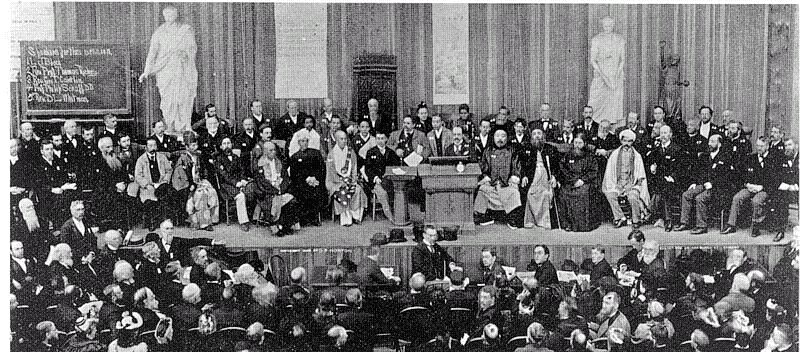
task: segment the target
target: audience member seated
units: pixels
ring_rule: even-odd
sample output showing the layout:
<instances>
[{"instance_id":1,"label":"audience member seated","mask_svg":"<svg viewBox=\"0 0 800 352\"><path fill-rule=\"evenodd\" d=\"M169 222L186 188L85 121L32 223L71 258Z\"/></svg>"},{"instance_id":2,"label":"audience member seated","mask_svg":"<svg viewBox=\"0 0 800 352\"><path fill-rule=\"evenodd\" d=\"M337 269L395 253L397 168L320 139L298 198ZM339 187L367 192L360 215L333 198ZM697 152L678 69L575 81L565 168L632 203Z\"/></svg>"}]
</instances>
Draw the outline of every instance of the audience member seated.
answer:
<instances>
[{"instance_id":1,"label":"audience member seated","mask_svg":"<svg viewBox=\"0 0 800 352\"><path fill-rule=\"evenodd\" d=\"M365 165L366 157L368 152L371 148L375 147L377 142L375 137L376 133L371 131L369 121L368 119L361 119L358 123L358 132L351 138L351 144L358 155L358 164L359 170Z\"/></svg>"},{"instance_id":2,"label":"audience member seated","mask_svg":"<svg viewBox=\"0 0 800 352\"><path fill-rule=\"evenodd\" d=\"M431 151L431 156L438 157L445 156L445 150L449 145L453 144L453 132L443 126L444 124L440 115L436 114L430 118L431 130L427 134Z\"/></svg>"},{"instance_id":3,"label":"audience member seated","mask_svg":"<svg viewBox=\"0 0 800 352\"><path fill-rule=\"evenodd\" d=\"M50 250L50 246L55 245L56 239L51 236L53 225L50 221L37 215L35 207L32 201L28 198L24 198L19 201L19 208L22 218L15 224L11 228L10 239L22 242L29 255L42 263L46 260Z\"/></svg>"},{"instance_id":4,"label":"audience member seated","mask_svg":"<svg viewBox=\"0 0 800 352\"><path fill-rule=\"evenodd\" d=\"M485 152L480 162L482 176L478 184L478 191L474 206L474 210L481 225L489 225L494 223L494 217L488 214L488 210L503 212L505 221L509 228L516 229L521 226L523 208L520 198L519 186L521 179L521 164L518 154L508 145L505 131L498 131L493 134L494 145Z\"/></svg>"},{"instance_id":5,"label":"audience member seated","mask_svg":"<svg viewBox=\"0 0 800 352\"><path fill-rule=\"evenodd\" d=\"M248 214L248 203L255 199L255 193L256 185L253 183L246 165L242 164L242 159L233 152L231 139L227 137L222 137L220 147L220 152L215 156L213 164L217 171L219 186L218 184L220 198L235 202L237 219L240 227L240 230L246 232L250 230L250 222Z\"/></svg>"},{"instance_id":6,"label":"audience member seated","mask_svg":"<svg viewBox=\"0 0 800 352\"><path fill-rule=\"evenodd\" d=\"M459 112L458 117L450 121L449 125L452 130L459 126L464 136L466 142L468 142L471 138L477 134L477 129L474 122L472 113L470 113L470 109L468 104L460 104L459 107Z\"/></svg>"},{"instance_id":7,"label":"audience member seated","mask_svg":"<svg viewBox=\"0 0 800 352\"><path fill-rule=\"evenodd\" d=\"M695 213L695 228L691 233L696 234L706 233L708 228L708 207L728 196L731 191L731 176L734 171L733 160L729 152L723 149L720 135L711 135L708 144L708 152L704 152L697 158L697 162L690 166L690 180L691 184L681 197L681 219L676 231L688 230L691 219L692 200L694 201Z\"/></svg>"},{"instance_id":8,"label":"audience member seated","mask_svg":"<svg viewBox=\"0 0 800 352\"><path fill-rule=\"evenodd\" d=\"M481 120L479 126L479 131L475 135L472 140L471 146L472 146L473 161L481 160L484 152L491 146L493 141L490 135L491 127L491 123L487 120Z\"/></svg>"},{"instance_id":9,"label":"audience member seated","mask_svg":"<svg viewBox=\"0 0 800 352\"><path fill-rule=\"evenodd\" d=\"M64 352L94 352L107 351L107 347L98 340L97 318L88 318L81 316L74 323L73 328L74 334L65 341L63 349Z\"/></svg>"},{"instance_id":10,"label":"audience member seated","mask_svg":"<svg viewBox=\"0 0 800 352\"><path fill-rule=\"evenodd\" d=\"M501 283L505 282L506 278L504 269L502 267L502 261L498 261L496 251L494 248L484 247L481 251L481 256L480 269L482 273L480 280L476 280L477 284L493 285L497 287L501 286Z\"/></svg>"},{"instance_id":11,"label":"audience member seated","mask_svg":"<svg viewBox=\"0 0 800 352\"><path fill-rule=\"evenodd\" d=\"M614 272L606 259L606 251L604 246L594 246L591 250L591 258L587 258L580 267L590 273L590 285L596 286L601 278L608 276L614 276Z\"/></svg>"},{"instance_id":12,"label":"audience member seated","mask_svg":"<svg viewBox=\"0 0 800 352\"><path fill-rule=\"evenodd\" d=\"M122 313L122 319L116 323L116 330L118 334L118 338L112 341L108 346L108 351L131 352L148 352L148 346L146 342L139 342L138 338L138 334L142 325L142 318L140 314L135 312L126 311Z\"/></svg>"},{"instance_id":13,"label":"audience member seated","mask_svg":"<svg viewBox=\"0 0 800 352\"><path fill-rule=\"evenodd\" d=\"M609 337L608 332L613 329L616 328L622 329L626 336L630 336L630 325L627 318L623 313L619 311L620 301L619 293L613 292L608 292L603 298L602 303L602 307L598 316L593 318L588 324L592 338Z\"/></svg>"},{"instance_id":14,"label":"audience member seated","mask_svg":"<svg viewBox=\"0 0 800 352\"><path fill-rule=\"evenodd\" d=\"M551 118L551 107L549 103L544 103L540 105L539 119L533 121L528 125L528 129L532 131L536 129L543 131L544 140L547 142L554 142L557 136L561 131L561 129L558 122Z\"/></svg>"},{"instance_id":15,"label":"audience member seated","mask_svg":"<svg viewBox=\"0 0 800 352\"><path fill-rule=\"evenodd\" d=\"M340 225L347 226L360 223L367 203L366 195L358 182L357 156L354 150L349 146L347 134L343 131L337 131L335 136L337 141L336 145L330 152L327 158L325 167L326 171L325 186L328 191L328 195L333 198L334 213L340 216Z\"/></svg>"},{"instance_id":16,"label":"audience member seated","mask_svg":"<svg viewBox=\"0 0 800 352\"><path fill-rule=\"evenodd\" d=\"M133 296L133 304L131 310L140 314L142 318L142 331L151 331L156 329L156 327L160 320L158 313L158 308L159 302L156 298L152 290L148 287L142 287L135 292Z\"/></svg>"},{"instance_id":17,"label":"audience member seated","mask_svg":"<svg viewBox=\"0 0 800 352\"><path fill-rule=\"evenodd\" d=\"M346 293L346 301L347 308L338 312L338 320L342 327L353 332L352 336L348 335L348 340L350 345L354 351L369 351L373 350L375 330L375 316L363 309L363 296L361 290L357 288L351 288Z\"/></svg>"},{"instance_id":18,"label":"audience member seated","mask_svg":"<svg viewBox=\"0 0 800 352\"><path fill-rule=\"evenodd\" d=\"M526 341L526 346L515 349L514 352L552 352L552 350L544 346L545 339L548 335L548 331L538 322L534 322L527 327Z\"/></svg>"},{"instance_id":19,"label":"audience member seated","mask_svg":"<svg viewBox=\"0 0 800 352\"><path fill-rule=\"evenodd\" d=\"M555 267L549 259L550 257L550 249L545 245L538 245L534 247L533 258L528 266L528 271L534 271L535 273L534 277L538 283L539 286L548 286L558 284L558 279Z\"/></svg>"},{"instance_id":20,"label":"audience member seated","mask_svg":"<svg viewBox=\"0 0 800 352\"><path fill-rule=\"evenodd\" d=\"M85 219L85 208L82 200L74 200L70 206L71 218L65 222L61 227L57 242L65 243L69 245L75 255L81 258L81 262L91 261L90 256L93 258L97 249L97 239L94 233L97 229Z\"/></svg>"},{"instance_id":21,"label":"audience member seated","mask_svg":"<svg viewBox=\"0 0 800 352\"><path fill-rule=\"evenodd\" d=\"M33 167L34 172L32 186L38 200L39 211L43 217L51 219L56 223L60 223L68 218L68 208L71 201L77 197L77 185L74 179L69 179L66 167L59 158L55 160L52 141L44 140L41 144L41 157L37 159Z\"/></svg>"}]
</instances>

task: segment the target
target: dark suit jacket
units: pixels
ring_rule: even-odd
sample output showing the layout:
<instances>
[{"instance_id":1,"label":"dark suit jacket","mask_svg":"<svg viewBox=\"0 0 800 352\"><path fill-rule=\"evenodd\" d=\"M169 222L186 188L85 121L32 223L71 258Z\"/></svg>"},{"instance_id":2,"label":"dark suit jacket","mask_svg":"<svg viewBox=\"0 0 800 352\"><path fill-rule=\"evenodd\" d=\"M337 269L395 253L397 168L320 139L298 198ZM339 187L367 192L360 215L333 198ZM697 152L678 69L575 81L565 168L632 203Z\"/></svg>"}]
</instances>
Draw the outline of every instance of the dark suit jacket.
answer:
<instances>
[{"instance_id":1,"label":"dark suit jacket","mask_svg":"<svg viewBox=\"0 0 800 352\"><path fill-rule=\"evenodd\" d=\"M721 149L712 160L711 154L707 152L701 154L697 161L690 170L690 182L698 185L702 185L706 182L712 183L712 194L725 194L729 193L733 184L732 180L732 176L735 171L730 153Z\"/></svg>"},{"instance_id":2,"label":"dark suit jacket","mask_svg":"<svg viewBox=\"0 0 800 352\"><path fill-rule=\"evenodd\" d=\"M80 263L80 258L86 255L90 252L98 253L97 239L91 228L92 224L86 219L83 220L85 231L83 235L79 232L72 217L61 226L59 241L68 244L72 250L73 256L76 263Z\"/></svg>"},{"instance_id":3,"label":"dark suit jacket","mask_svg":"<svg viewBox=\"0 0 800 352\"><path fill-rule=\"evenodd\" d=\"M438 243L433 245L433 251L432 253L424 243L420 242L412 251L412 273L420 272L425 275L427 281L438 279L442 279L450 273L449 263L454 262L453 258Z\"/></svg>"},{"instance_id":4,"label":"dark suit jacket","mask_svg":"<svg viewBox=\"0 0 800 352\"><path fill-rule=\"evenodd\" d=\"M674 195L679 192L685 190L686 178L686 170L688 166L687 155L678 143L672 141L666 148L662 148L659 144L653 151L650 160L644 162L648 164L645 168L647 172L651 174L652 178L653 189L652 193L659 193L667 195ZM671 184L664 179L669 176L673 178L675 182ZM650 170L651 165L655 165L656 169L655 174Z\"/></svg>"},{"instance_id":5,"label":"dark suit jacket","mask_svg":"<svg viewBox=\"0 0 800 352\"><path fill-rule=\"evenodd\" d=\"M231 201L240 191L235 185L240 181L248 178L248 172L242 162L241 158L232 153L230 159L224 155L220 154L215 158L214 163L219 180L219 184L220 196Z\"/></svg>"},{"instance_id":6,"label":"dark suit jacket","mask_svg":"<svg viewBox=\"0 0 800 352\"><path fill-rule=\"evenodd\" d=\"M476 133L475 137L472 139L473 155L474 153L475 160L480 160L485 150L489 148L493 145L493 138L490 134L487 137L486 145L483 145L480 138L480 134Z\"/></svg>"},{"instance_id":7,"label":"dark suit jacket","mask_svg":"<svg viewBox=\"0 0 800 352\"><path fill-rule=\"evenodd\" d=\"M12 258L10 261L10 279L18 282L23 288L17 291L13 284L9 284L10 292L16 294L19 301L23 304L28 303L28 299L32 298L35 294L36 286L38 282L36 278L39 274L39 265L35 258L25 258L26 271ZM29 282L26 282L26 277L30 277L33 279Z\"/></svg>"},{"instance_id":8,"label":"dark suit jacket","mask_svg":"<svg viewBox=\"0 0 800 352\"><path fill-rule=\"evenodd\" d=\"M21 219L11 227L11 231L10 240L18 240L22 242L27 255L35 257L38 261L43 263L46 259L49 253L49 246L57 244L55 241L58 239L51 235L49 228L51 225L49 220L39 216L40 228L32 233L29 230L25 221Z\"/></svg>"},{"instance_id":9,"label":"dark suit jacket","mask_svg":"<svg viewBox=\"0 0 800 352\"><path fill-rule=\"evenodd\" d=\"M552 262L548 260L538 265L532 260L530 265L533 265L535 269L535 273L534 278L539 282L540 287L549 285L558 284L558 280L556 270Z\"/></svg>"},{"instance_id":10,"label":"dark suit jacket","mask_svg":"<svg viewBox=\"0 0 800 352\"><path fill-rule=\"evenodd\" d=\"M387 147L385 149L385 153L382 154L377 146L375 146L367 151L365 162L365 173L367 177L367 183L370 188L374 187L374 178L377 177L381 178L384 176L387 166L396 166L401 164L400 159L395 152Z\"/></svg>"},{"instance_id":11,"label":"dark suit jacket","mask_svg":"<svg viewBox=\"0 0 800 352\"><path fill-rule=\"evenodd\" d=\"M121 132L120 128L116 128L114 133L111 132L104 128L103 128L102 132L100 132L97 138L97 142L98 141L102 138L107 137L111 138L114 146L118 145Z\"/></svg>"},{"instance_id":12,"label":"dark suit jacket","mask_svg":"<svg viewBox=\"0 0 800 352\"><path fill-rule=\"evenodd\" d=\"M303 128L303 125L305 117L311 116L301 111L297 113L296 123L292 121L288 113L288 112L278 119L276 123L276 129L273 134L273 138L286 141L288 145L288 143L294 134L296 132Z\"/></svg>"},{"instance_id":13,"label":"dark suit jacket","mask_svg":"<svg viewBox=\"0 0 800 352\"><path fill-rule=\"evenodd\" d=\"M476 159L474 147L470 144L468 140L464 140L461 144L460 151L456 154L455 148L455 144L451 144L446 147L444 151L444 156L464 156L468 157L470 162L474 162L477 158Z\"/></svg>"},{"instance_id":14,"label":"dark suit jacket","mask_svg":"<svg viewBox=\"0 0 800 352\"><path fill-rule=\"evenodd\" d=\"M584 121L576 121L574 125L574 134L580 133L584 133L586 139L590 139L598 134L599 124L593 120L589 128L590 129L586 130Z\"/></svg>"},{"instance_id":15,"label":"dark suit jacket","mask_svg":"<svg viewBox=\"0 0 800 352\"><path fill-rule=\"evenodd\" d=\"M321 184L314 189L318 192L324 191L326 174L325 165L325 161L320 151L313 149L305 149L307 150L297 152L290 157L289 165L290 173L290 193L301 198L311 187L305 182L306 178L313 176Z\"/></svg>"},{"instance_id":16,"label":"dark suit jacket","mask_svg":"<svg viewBox=\"0 0 800 352\"><path fill-rule=\"evenodd\" d=\"M160 238L148 238L146 242L154 241L160 249L161 256L160 265L166 265L169 261L179 260L183 266L191 265L190 249L197 246L211 246L213 240L209 238L191 238L173 237L172 241L170 245L170 250L166 251L164 246Z\"/></svg>"},{"instance_id":17,"label":"dark suit jacket","mask_svg":"<svg viewBox=\"0 0 800 352\"><path fill-rule=\"evenodd\" d=\"M386 277L382 272L377 262L369 258L365 257L358 265L356 274L359 278L359 282L361 285L372 284L390 284L395 282Z\"/></svg>"},{"instance_id":18,"label":"dark suit jacket","mask_svg":"<svg viewBox=\"0 0 800 352\"><path fill-rule=\"evenodd\" d=\"M151 135L152 138L156 139L157 145L157 152L173 152L179 150L180 148L179 144L176 138L168 134L164 134L163 140L159 140L155 135Z\"/></svg>"},{"instance_id":19,"label":"dark suit jacket","mask_svg":"<svg viewBox=\"0 0 800 352\"><path fill-rule=\"evenodd\" d=\"M532 121L527 125L530 132L536 129L541 129L544 134L545 140L551 142L555 141L556 137L561 134L561 129L560 124L556 121L551 118L547 121L546 127L544 121L540 119Z\"/></svg>"},{"instance_id":20,"label":"dark suit jacket","mask_svg":"<svg viewBox=\"0 0 800 352\"><path fill-rule=\"evenodd\" d=\"M179 302L170 309L171 313L168 315L173 319L174 329L177 331L184 331L198 326L198 319L202 312L198 307L189 304L185 302Z\"/></svg>"}]
</instances>

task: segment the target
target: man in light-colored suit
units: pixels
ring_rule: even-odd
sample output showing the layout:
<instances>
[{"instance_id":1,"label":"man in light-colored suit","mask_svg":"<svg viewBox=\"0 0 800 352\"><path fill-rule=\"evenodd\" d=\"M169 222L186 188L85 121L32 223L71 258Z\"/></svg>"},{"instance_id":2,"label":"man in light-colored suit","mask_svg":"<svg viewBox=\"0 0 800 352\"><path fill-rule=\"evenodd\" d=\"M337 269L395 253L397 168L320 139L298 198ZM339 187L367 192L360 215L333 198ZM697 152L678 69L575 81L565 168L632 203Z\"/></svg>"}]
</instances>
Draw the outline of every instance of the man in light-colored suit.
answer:
<instances>
[{"instance_id":1,"label":"man in light-colored suit","mask_svg":"<svg viewBox=\"0 0 800 352\"><path fill-rule=\"evenodd\" d=\"M434 115L431 119L431 123L433 128L427 135L431 151L431 156L439 157L444 156L444 152L447 147L453 143L453 134L449 129L445 128L440 115Z\"/></svg>"},{"instance_id":2,"label":"man in light-colored suit","mask_svg":"<svg viewBox=\"0 0 800 352\"><path fill-rule=\"evenodd\" d=\"M395 151L398 156L401 160L413 152L420 154L423 158L427 158L430 154L430 147L425 134L418 130L414 129L414 122L412 116L405 116L403 120L403 128L404 129L392 132L387 142L387 147Z\"/></svg>"},{"instance_id":3,"label":"man in light-colored suit","mask_svg":"<svg viewBox=\"0 0 800 352\"><path fill-rule=\"evenodd\" d=\"M153 136L147 139L146 149L146 153L140 156L137 160L135 168L135 180L139 187L139 197L141 202L144 203L146 222L150 231L154 230L160 222L157 218L165 215L169 211L173 211L169 207L174 189L170 183L172 172L172 166L166 155L157 152L158 147L157 141Z\"/></svg>"}]
</instances>

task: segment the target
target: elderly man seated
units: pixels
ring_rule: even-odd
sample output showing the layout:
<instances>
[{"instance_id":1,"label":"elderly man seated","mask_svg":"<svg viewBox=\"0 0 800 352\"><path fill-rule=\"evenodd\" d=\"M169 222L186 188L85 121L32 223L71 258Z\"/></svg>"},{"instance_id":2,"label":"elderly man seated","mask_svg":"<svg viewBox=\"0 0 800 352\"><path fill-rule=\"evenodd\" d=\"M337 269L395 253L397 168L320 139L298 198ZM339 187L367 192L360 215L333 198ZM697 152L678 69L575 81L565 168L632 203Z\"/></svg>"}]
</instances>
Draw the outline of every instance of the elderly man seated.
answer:
<instances>
[{"instance_id":1,"label":"elderly man seated","mask_svg":"<svg viewBox=\"0 0 800 352\"><path fill-rule=\"evenodd\" d=\"M611 153L608 160L602 185L602 190L608 200L614 216L614 227L618 228L626 225L627 219L619 203L618 197L626 197L631 207L631 217L633 227L638 228L641 219L649 206L649 195L645 170L642 157L633 145L637 137L636 133L629 128L620 132L620 140L622 145Z\"/></svg>"},{"instance_id":2,"label":"elderly man seated","mask_svg":"<svg viewBox=\"0 0 800 352\"><path fill-rule=\"evenodd\" d=\"M347 135L344 131L336 131L335 135L337 142L335 146L331 149L326 161L326 186L329 196L332 196L334 200L334 210L336 214L340 215L340 224L344 226L350 226L354 223L360 223L367 201L365 193L358 183L358 176L357 157L355 152L349 145L349 141Z\"/></svg>"},{"instance_id":3,"label":"elderly man seated","mask_svg":"<svg viewBox=\"0 0 800 352\"><path fill-rule=\"evenodd\" d=\"M506 222L509 228L516 229L520 227L522 207L519 189L521 165L518 156L507 142L507 132L499 128L494 134L494 146L490 147L482 156L480 163L482 178L478 183L478 192L475 202L474 209L481 225L491 225L495 220L486 214L488 210L503 210L506 215Z\"/></svg>"},{"instance_id":4,"label":"elderly man seated","mask_svg":"<svg viewBox=\"0 0 800 352\"><path fill-rule=\"evenodd\" d=\"M290 181L287 166L277 156L275 143L267 142L264 146L264 153L259 159L257 164L258 168L255 172L254 178L257 203L253 218L259 220L262 209L268 211L269 223L277 223L277 229L276 236L280 237L291 233L293 225L297 223L297 213L295 209L297 202L292 194L287 193ZM308 139L304 138L299 143L307 143Z\"/></svg>"}]
</instances>

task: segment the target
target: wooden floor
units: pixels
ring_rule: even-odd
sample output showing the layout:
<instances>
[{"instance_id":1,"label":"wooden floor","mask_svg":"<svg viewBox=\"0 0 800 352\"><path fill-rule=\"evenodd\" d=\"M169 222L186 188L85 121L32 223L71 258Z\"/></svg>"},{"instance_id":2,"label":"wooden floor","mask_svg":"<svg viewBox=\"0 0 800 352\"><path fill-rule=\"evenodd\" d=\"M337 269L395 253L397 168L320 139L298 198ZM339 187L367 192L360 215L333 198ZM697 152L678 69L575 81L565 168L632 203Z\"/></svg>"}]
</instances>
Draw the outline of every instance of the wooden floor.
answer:
<instances>
[{"instance_id":1,"label":"wooden floor","mask_svg":"<svg viewBox=\"0 0 800 352\"><path fill-rule=\"evenodd\" d=\"M275 248L338 248L368 246L371 236L379 231L388 234L391 224L378 218L378 221L366 220L361 224L348 227L339 226L338 221L323 221L322 226L303 228L291 236L281 237L274 237L268 228L252 227L249 232L242 232L237 225L217 224L213 232L204 231L181 227L176 229L176 236L185 237L207 237L219 240L225 240L228 247L239 249L270 247ZM601 244L607 246L627 246L627 236L631 230L630 225L617 229L610 224L604 224L592 232L580 233L540 228L512 230L504 225L494 224L487 226L477 226L476 234L472 236L460 236L458 241L442 242L443 245L525 245L542 243L553 246L562 245L588 245ZM740 229L736 234L720 235L718 229L712 228L707 234L691 235L689 231L679 232L665 232L663 228L643 225L642 229L647 239L656 240L662 247L681 246L719 246L778 245L788 243L792 236L787 234L786 238L780 243L773 242L774 233L764 234L756 238L750 238L750 229ZM388 246L415 246L410 230L405 230L409 242L389 244Z\"/></svg>"},{"instance_id":2,"label":"wooden floor","mask_svg":"<svg viewBox=\"0 0 800 352\"><path fill-rule=\"evenodd\" d=\"M183 227L176 228L176 236L187 237L208 237L218 240L223 240L231 251L254 251L266 264L272 255L281 255L288 268L302 266L308 269L311 283L321 281L326 268L346 258L358 263L366 254L370 238L377 232L389 233L390 225L386 220L365 220L362 224L344 227L330 220L324 221L322 226L303 228L290 236L279 238L272 235L268 229L254 226L249 232L241 232L238 225L217 224L213 232L194 230ZM566 258L579 263L590 256L592 246L599 244L606 247L606 258L613 264L629 250L627 236L632 228L626 227L615 229L611 224L605 224L588 234L538 228L512 230L504 225L495 224L487 226L478 226L475 234L471 236L459 236L457 241L439 242L455 259L465 267L468 275L478 275L481 248L493 247L504 262L523 271L532 258L533 248L538 244L547 244L551 251L551 261L558 267ZM751 239L749 229L739 230L736 234L720 235L718 229L712 229L709 233L701 235L691 235L688 231L667 233L661 228L645 225L642 229L647 239L655 240L660 244L665 262L669 263L682 253L698 248L724 250L734 247L741 247L763 267L771 270L783 255L785 246L793 236L790 232L781 243L773 243L774 232ZM416 244L409 228L406 232L407 242L384 245L380 260L382 265L395 267L395 272L405 279L411 275L411 252ZM144 235L145 230L139 229L134 236Z\"/></svg>"}]
</instances>

